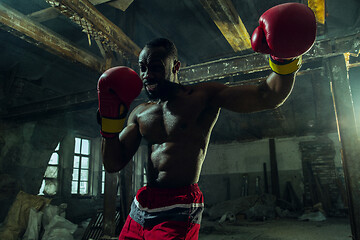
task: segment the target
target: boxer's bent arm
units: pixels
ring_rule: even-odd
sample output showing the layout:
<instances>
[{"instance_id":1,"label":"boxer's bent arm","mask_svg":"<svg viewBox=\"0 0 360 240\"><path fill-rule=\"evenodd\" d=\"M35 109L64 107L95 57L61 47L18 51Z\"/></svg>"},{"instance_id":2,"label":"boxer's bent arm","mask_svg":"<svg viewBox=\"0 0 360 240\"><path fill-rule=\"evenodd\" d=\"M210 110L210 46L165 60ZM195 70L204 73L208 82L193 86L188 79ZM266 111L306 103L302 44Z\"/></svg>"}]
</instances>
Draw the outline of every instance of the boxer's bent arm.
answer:
<instances>
[{"instance_id":1,"label":"boxer's bent arm","mask_svg":"<svg viewBox=\"0 0 360 240\"><path fill-rule=\"evenodd\" d=\"M125 167L126 165L132 158L136 152L140 144L141 140L141 136L138 125L135 121L134 111L130 116L128 121L128 125L123 129L118 138L103 138L101 147L104 167L106 171L111 172L115 172L119 171Z\"/></svg>"},{"instance_id":2,"label":"boxer's bent arm","mask_svg":"<svg viewBox=\"0 0 360 240\"><path fill-rule=\"evenodd\" d=\"M209 90L210 95L209 99L212 106L224 108L233 111L242 113L253 112L275 108L281 105L289 95L293 87L295 78L295 74L281 75L275 73L271 73L267 80L258 85L225 86L225 85L218 83L210 83Z\"/></svg>"}]
</instances>

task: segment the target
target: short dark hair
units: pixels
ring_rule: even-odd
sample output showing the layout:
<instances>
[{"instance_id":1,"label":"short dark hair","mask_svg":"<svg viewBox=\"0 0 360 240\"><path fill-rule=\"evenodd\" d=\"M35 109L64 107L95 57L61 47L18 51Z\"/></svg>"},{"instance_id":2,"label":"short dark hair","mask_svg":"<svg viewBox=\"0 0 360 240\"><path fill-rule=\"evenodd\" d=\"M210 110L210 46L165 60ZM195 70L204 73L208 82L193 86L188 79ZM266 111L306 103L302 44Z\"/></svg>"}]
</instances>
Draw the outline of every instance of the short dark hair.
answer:
<instances>
[{"instance_id":1,"label":"short dark hair","mask_svg":"<svg viewBox=\"0 0 360 240\"><path fill-rule=\"evenodd\" d=\"M177 49L174 43L168 39L164 38L157 38L148 42L148 43L144 46L149 48L158 47L162 47L165 49L166 53L166 57L173 57L176 61L178 57Z\"/></svg>"}]
</instances>

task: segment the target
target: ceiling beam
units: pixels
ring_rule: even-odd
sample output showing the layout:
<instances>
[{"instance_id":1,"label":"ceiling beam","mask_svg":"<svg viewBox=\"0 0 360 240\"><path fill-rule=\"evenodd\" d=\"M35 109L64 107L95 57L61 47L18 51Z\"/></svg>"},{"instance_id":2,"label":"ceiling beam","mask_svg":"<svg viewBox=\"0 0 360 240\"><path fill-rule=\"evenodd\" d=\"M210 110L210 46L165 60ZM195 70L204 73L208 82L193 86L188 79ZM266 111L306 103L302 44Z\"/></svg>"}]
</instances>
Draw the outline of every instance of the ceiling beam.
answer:
<instances>
[{"instance_id":1,"label":"ceiling beam","mask_svg":"<svg viewBox=\"0 0 360 240\"><path fill-rule=\"evenodd\" d=\"M208 13L221 32L236 53L237 52L242 51L251 48L250 38L249 34L246 29L231 0L200 0L200 2Z\"/></svg>"},{"instance_id":2,"label":"ceiling beam","mask_svg":"<svg viewBox=\"0 0 360 240\"><path fill-rule=\"evenodd\" d=\"M214 80L237 75L269 70L267 56L262 54L254 53L249 55L219 60L191 66L183 68L180 72L180 81L184 84L191 84L206 81ZM75 94L42 101L21 106L10 108L7 113L3 113L0 118L6 119L27 118L25 117L61 109L72 109L87 106L96 106L97 100L96 89ZM311 73L313 71L319 71L320 68L312 62L324 58L339 55L345 52L355 52L354 48L360 47L360 32L355 34L343 37L316 42L313 48L304 56L304 60L309 65L301 69L298 75ZM251 83L258 82L262 79L243 79L236 79L237 85L247 81Z\"/></svg>"},{"instance_id":3,"label":"ceiling beam","mask_svg":"<svg viewBox=\"0 0 360 240\"><path fill-rule=\"evenodd\" d=\"M136 59L136 62L141 49L137 45L116 25L99 12L88 0L63 0L59 1L51 0L47 0L53 7L57 8L66 16L82 27L84 31L95 39L100 39L104 46L109 49L116 51L122 54L122 55L130 60Z\"/></svg>"},{"instance_id":4,"label":"ceiling beam","mask_svg":"<svg viewBox=\"0 0 360 240\"><path fill-rule=\"evenodd\" d=\"M6 120L7 119L17 119L19 120L24 119L28 119L37 118L48 115L56 114L83 109L92 107L96 106L97 100L97 92L95 88L94 90L90 90L65 96L58 97L38 102L23 105L10 108L7 112L2 114L1 118Z\"/></svg>"},{"instance_id":5,"label":"ceiling beam","mask_svg":"<svg viewBox=\"0 0 360 240\"><path fill-rule=\"evenodd\" d=\"M325 0L308 0L308 7L312 9L315 15L316 19L317 22L321 24L325 24Z\"/></svg>"},{"instance_id":6,"label":"ceiling beam","mask_svg":"<svg viewBox=\"0 0 360 240\"><path fill-rule=\"evenodd\" d=\"M34 12L28 15L26 15L35 21L40 22L42 22L47 21L55 18L61 15L60 11L52 7L48 7L50 8L43 9L36 12ZM114 0L116 1L110 0L89 0L91 4L96 5L106 3L111 6L115 8L122 9L120 10L125 11L133 1L134 0Z\"/></svg>"},{"instance_id":7,"label":"ceiling beam","mask_svg":"<svg viewBox=\"0 0 360 240\"><path fill-rule=\"evenodd\" d=\"M38 118L42 116L49 116L55 114L89 108L95 108L98 102L98 98L96 89L91 90L86 90L86 91L64 96L62 96L28 104L9 108L5 113L4 110L0 116L0 119L9 120L17 120ZM261 82L267 78L265 77L263 78L259 78L247 80L240 80L235 83L230 83L226 85L252 84L256 84ZM297 75L311 74L312 72L319 71L320 68L315 68L310 70L308 69L299 72ZM141 94L135 101L141 102L146 101L145 96Z\"/></svg>"},{"instance_id":8,"label":"ceiling beam","mask_svg":"<svg viewBox=\"0 0 360 240\"><path fill-rule=\"evenodd\" d=\"M238 56L230 58L213 61L182 68L179 73L179 78L181 82L190 84L205 81L220 79L227 77L236 76L241 74L245 74L267 70L269 69L268 62L268 55L264 54L254 53L253 54ZM315 58L324 58L334 56L348 52L355 52L360 46L360 32L351 35L329 39L318 41L316 41L313 47L303 57L303 63L317 59Z\"/></svg>"},{"instance_id":9,"label":"ceiling beam","mask_svg":"<svg viewBox=\"0 0 360 240\"><path fill-rule=\"evenodd\" d=\"M68 59L68 60L80 63L96 71L101 72L103 71L102 59L91 53L79 48L69 41L63 38L56 33L36 22L32 20L28 17L4 4L0 2L0 27L6 31L50 52L58 56Z\"/></svg>"}]
</instances>

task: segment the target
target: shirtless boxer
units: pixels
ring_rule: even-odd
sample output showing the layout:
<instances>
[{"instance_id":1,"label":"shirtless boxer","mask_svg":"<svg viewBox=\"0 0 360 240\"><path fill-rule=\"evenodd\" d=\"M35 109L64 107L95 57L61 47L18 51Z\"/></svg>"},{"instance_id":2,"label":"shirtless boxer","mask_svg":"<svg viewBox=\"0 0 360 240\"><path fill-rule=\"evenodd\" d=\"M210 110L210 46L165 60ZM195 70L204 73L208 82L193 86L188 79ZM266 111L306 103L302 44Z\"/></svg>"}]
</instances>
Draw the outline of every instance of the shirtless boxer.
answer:
<instances>
[{"instance_id":1,"label":"shirtless boxer","mask_svg":"<svg viewBox=\"0 0 360 240\"><path fill-rule=\"evenodd\" d=\"M132 158L144 137L151 149L147 169L148 184L139 190L132 204L131 211L118 239L197 239L200 226L201 216L204 207L203 196L197 184L205 157L211 133L219 114L221 108L241 113L253 112L276 108L284 102L290 93L294 83L295 75L301 65L301 55L311 47L315 39L316 26L313 13L305 5L294 3L290 5L280 5L264 13L260 20L260 26L253 32L252 45L255 51L271 54L270 65L274 72L260 85L227 86L216 82L209 82L185 86L180 84L177 76L180 66L175 45L169 40L161 38L151 41L144 47L139 56L140 78L131 70L122 68L110 70L99 79L99 109L103 122L101 132L103 136L102 145L103 163L108 172L119 172ZM150 100L138 106L130 113L126 127L121 132L124 116L131 102L139 94L141 81ZM291 26L295 31L277 20L279 9L285 9L287 22L291 21L294 14L302 11L301 16L308 19L308 23L302 23L298 26ZM118 127L106 126L108 120L114 126L118 120ZM293 31L298 37L292 38ZM271 32L276 32L277 40ZM122 97L130 92L131 96ZM110 103L112 108L106 108Z\"/></svg>"}]
</instances>

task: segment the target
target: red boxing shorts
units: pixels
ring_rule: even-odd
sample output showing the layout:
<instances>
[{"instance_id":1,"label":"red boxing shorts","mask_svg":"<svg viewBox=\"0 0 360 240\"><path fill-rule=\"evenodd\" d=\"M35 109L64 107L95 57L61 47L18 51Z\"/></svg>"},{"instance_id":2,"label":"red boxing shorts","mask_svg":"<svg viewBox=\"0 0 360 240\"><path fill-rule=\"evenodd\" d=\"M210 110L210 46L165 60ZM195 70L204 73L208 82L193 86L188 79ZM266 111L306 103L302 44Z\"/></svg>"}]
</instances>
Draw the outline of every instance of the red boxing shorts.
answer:
<instances>
[{"instance_id":1,"label":"red boxing shorts","mask_svg":"<svg viewBox=\"0 0 360 240\"><path fill-rule=\"evenodd\" d=\"M203 195L196 183L185 187L171 189L155 188L145 186L139 189L135 198L132 204L130 213L119 236L119 240L131 239L152 240L167 240L171 239L184 240L193 240L198 239L201 219L204 208L204 202Z\"/></svg>"}]
</instances>

